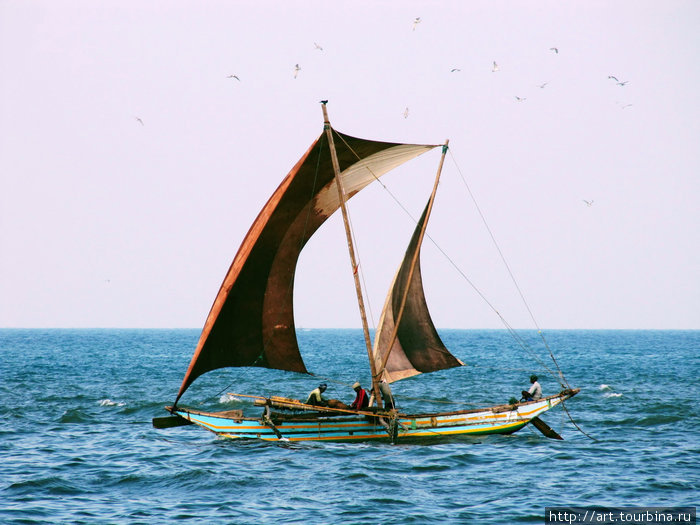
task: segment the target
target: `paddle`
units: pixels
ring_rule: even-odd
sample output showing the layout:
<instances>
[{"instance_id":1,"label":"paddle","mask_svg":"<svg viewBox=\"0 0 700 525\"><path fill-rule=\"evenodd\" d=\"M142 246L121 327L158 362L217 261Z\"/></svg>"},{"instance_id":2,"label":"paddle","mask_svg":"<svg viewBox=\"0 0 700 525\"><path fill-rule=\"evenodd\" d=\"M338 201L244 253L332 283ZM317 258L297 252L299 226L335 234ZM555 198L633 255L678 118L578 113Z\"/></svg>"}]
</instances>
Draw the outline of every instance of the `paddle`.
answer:
<instances>
[{"instance_id":1,"label":"paddle","mask_svg":"<svg viewBox=\"0 0 700 525\"><path fill-rule=\"evenodd\" d=\"M530 421L542 434L548 438L562 440L564 439L555 431L545 423L538 417L533 417Z\"/></svg>"},{"instance_id":2,"label":"paddle","mask_svg":"<svg viewBox=\"0 0 700 525\"><path fill-rule=\"evenodd\" d=\"M173 416L155 417L152 420L153 427L160 429L189 425L194 424L194 423L178 415L171 415Z\"/></svg>"}]
</instances>

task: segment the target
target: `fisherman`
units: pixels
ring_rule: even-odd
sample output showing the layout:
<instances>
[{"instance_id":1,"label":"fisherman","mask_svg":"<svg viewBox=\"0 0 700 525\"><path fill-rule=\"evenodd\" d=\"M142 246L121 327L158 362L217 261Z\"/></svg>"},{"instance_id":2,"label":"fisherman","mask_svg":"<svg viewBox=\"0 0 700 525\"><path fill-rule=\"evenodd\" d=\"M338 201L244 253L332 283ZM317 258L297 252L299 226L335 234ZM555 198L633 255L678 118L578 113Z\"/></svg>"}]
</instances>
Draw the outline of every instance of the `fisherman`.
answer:
<instances>
[{"instance_id":1,"label":"fisherman","mask_svg":"<svg viewBox=\"0 0 700 525\"><path fill-rule=\"evenodd\" d=\"M382 380L379 385L379 387L385 410L391 410L395 408L394 398L390 387L386 380Z\"/></svg>"},{"instance_id":2,"label":"fisherman","mask_svg":"<svg viewBox=\"0 0 700 525\"><path fill-rule=\"evenodd\" d=\"M360 382L355 382L352 387L356 393L356 399L351 403L351 408L358 410L360 410L367 407L369 403L369 398L366 391L362 388Z\"/></svg>"},{"instance_id":3,"label":"fisherman","mask_svg":"<svg viewBox=\"0 0 700 525\"><path fill-rule=\"evenodd\" d=\"M538 400L542 398L542 389L540 384L536 375L531 375L530 378L531 388L527 391L522 391L522 396L521 401L525 401Z\"/></svg>"},{"instance_id":4,"label":"fisherman","mask_svg":"<svg viewBox=\"0 0 700 525\"><path fill-rule=\"evenodd\" d=\"M328 406L328 401L322 397L322 393L327 389L327 386L324 382L315 389L309 394L306 404L317 406Z\"/></svg>"}]
</instances>

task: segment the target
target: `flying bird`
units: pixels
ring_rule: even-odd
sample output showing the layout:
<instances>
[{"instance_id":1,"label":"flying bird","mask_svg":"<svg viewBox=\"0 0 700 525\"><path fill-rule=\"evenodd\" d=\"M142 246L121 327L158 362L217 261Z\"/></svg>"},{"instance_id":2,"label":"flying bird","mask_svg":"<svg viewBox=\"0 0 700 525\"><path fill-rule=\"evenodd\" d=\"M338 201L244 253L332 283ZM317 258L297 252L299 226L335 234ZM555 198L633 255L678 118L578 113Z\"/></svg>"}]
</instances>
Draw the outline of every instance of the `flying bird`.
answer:
<instances>
[{"instance_id":1,"label":"flying bird","mask_svg":"<svg viewBox=\"0 0 700 525\"><path fill-rule=\"evenodd\" d=\"M294 77L296 80L298 73L301 69L299 65L300 64L296 64L294 70Z\"/></svg>"},{"instance_id":2,"label":"flying bird","mask_svg":"<svg viewBox=\"0 0 700 525\"><path fill-rule=\"evenodd\" d=\"M450 72L459 72L462 70L458 68L454 68L450 70L452 71Z\"/></svg>"},{"instance_id":3,"label":"flying bird","mask_svg":"<svg viewBox=\"0 0 700 525\"><path fill-rule=\"evenodd\" d=\"M237 80L240 81L240 78L236 75L232 75L234 74L230 75L226 78L232 78Z\"/></svg>"},{"instance_id":4,"label":"flying bird","mask_svg":"<svg viewBox=\"0 0 700 525\"><path fill-rule=\"evenodd\" d=\"M621 86L625 86L629 81L619 81L618 80L617 85Z\"/></svg>"},{"instance_id":5,"label":"flying bird","mask_svg":"<svg viewBox=\"0 0 700 525\"><path fill-rule=\"evenodd\" d=\"M538 87L542 89L548 84L548 82L544 82L544 83L539 85Z\"/></svg>"},{"instance_id":6,"label":"flying bird","mask_svg":"<svg viewBox=\"0 0 700 525\"><path fill-rule=\"evenodd\" d=\"M550 50L555 52L555 54L558 54L559 50L558 52L558 48L554 47L550 48Z\"/></svg>"},{"instance_id":7,"label":"flying bird","mask_svg":"<svg viewBox=\"0 0 700 525\"><path fill-rule=\"evenodd\" d=\"M407 118L409 113L409 109L410 108L406 107L403 113L404 118Z\"/></svg>"},{"instance_id":8,"label":"flying bird","mask_svg":"<svg viewBox=\"0 0 700 525\"><path fill-rule=\"evenodd\" d=\"M412 30L415 31L416 27L421 21L420 17L416 17L413 23Z\"/></svg>"},{"instance_id":9,"label":"flying bird","mask_svg":"<svg viewBox=\"0 0 700 525\"><path fill-rule=\"evenodd\" d=\"M526 98L522 98L518 96L515 96L515 98L518 102L522 102L526 100Z\"/></svg>"},{"instance_id":10,"label":"flying bird","mask_svg":"<svg viewBox=\"0 0 700 525\"><path fill-rule=\"evenodd\" d=\"M317 49L321 51L323 51L323 47L318 44L319 43L314 42L314 46L316 50Z\"/></svg>"},{"instance_id":11,"label":"flying bird","mask_svg":"<svg viewBox=\"0 0 700 525\"><path fill-rule=\"evenodd\" d=\"M590 207L592 206L594 201L592 200L588 201L588 200L583 199L583 202L588 206L586 207Z\"/></svg>"},{"instance_id":12,"label":"flying bird","mask_svg":"<svg viewBox=\"0 0 700 525\"><path fill-rule=\"evenodd\" d=\"M134 118L143 126L144 124L141 118L137 117Z\"/></svg>"},{"instance_id":13,"label":"flying bird","mask_svg":"<svg viewBox=\"0 0 700 525\"><path fill-rule=\"evenodd\" d=\"M500 70L500 68L496 62L494 61L493 60L492 72L496 72Z\"/></svg>"},{"instance_id":14,"label":"flying bird","mask_svg":"<svg viewBox=\"0 0 700 525\"><path fill-rule=\"evenodd\" d=\"M608 79L612 79L616 82L619 82L618 78L612 75L610 75L609 74Z\"/></svg>"},{"instance_id":15,"label":"flying bird","mask_svg":"<svg viewBox=\"0 0 700 525\"><path fill-rule=\"evenodd\" d=\"M625 108L633 106L633 104L629 103L631 104L626 104L622 106L621 105L621 109L625 109Z\"/></svg>"}]
</instances>

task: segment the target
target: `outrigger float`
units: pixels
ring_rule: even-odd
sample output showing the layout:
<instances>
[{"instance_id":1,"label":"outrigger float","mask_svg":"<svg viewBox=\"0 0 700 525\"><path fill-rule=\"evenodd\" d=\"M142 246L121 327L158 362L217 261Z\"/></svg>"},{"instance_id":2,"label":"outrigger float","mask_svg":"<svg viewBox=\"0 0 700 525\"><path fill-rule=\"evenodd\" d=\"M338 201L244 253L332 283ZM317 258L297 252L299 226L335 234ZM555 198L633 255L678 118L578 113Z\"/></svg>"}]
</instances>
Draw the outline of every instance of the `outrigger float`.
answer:
<instances>
[{"instance_id":1,"label":"outrigger float","mask_svg":"<svg viewBox=\"0 0 700 525\"><path fill-rule=\"evenodd\" d=\"M158 428L195 424L226 438L249 438L270 441L357 441L387 439L394 443L406 440L428 441L451 436L472 436L514 433L530 423L548 437L562 439L538 417L580 392L570 387L559 370L560 393L540 399L457 411L408 413L383 407L379 384L464 365L446 349L430 317L423 289L420 266L420 252L448 146L444 142L433 189L390 288L372 344L367 321L354 246L345 202L383 174L438 146L379 142L344 135L331 128L323 101L324 130L289 173L260 212L238 250L211 309L174 404L165 408L172 415L153 418L153 425ZM283 397L250 396L262 410L260 417L245 416L241 410L210 412L180 406L177 402L196 378L219 368L256 366L308 374L299 350L293 315L293 284L297 262L303 247L320 226L339 208L342 212L371 376L373 406L360 410L314 406Z\"/></svg>"}]
</instances>

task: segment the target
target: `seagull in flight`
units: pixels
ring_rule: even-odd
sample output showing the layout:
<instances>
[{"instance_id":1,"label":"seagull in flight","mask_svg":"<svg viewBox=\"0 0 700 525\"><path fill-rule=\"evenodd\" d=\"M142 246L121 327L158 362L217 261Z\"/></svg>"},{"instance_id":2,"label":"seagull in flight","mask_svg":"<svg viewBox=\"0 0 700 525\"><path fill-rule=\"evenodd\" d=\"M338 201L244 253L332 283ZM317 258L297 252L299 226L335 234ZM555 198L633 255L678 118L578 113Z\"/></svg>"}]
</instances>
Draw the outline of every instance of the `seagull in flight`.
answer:
<instances>
[{"instance_id":1,"label":"seagull in flight","mask_svg":"<svg viewBox=\"0 0 700 525\"><path fill-rule=\"evenodd\" d=\"M298 73L301 69L298 63L295 65L294 72L294 77L296 80Z\"/></svg>"},{"instance_id":2,"label":"seagull in flight","mask_svg":"<svg viewBox=\"0 0 700 525\"><path fill-rule=\"evenodd\" d=\"M515 98L518 102L522 102L526 100L526 98L522 97L524 98L518 97L520 96L515 96Z\"/></svg>"},{"instance_id":3,"label":"seagull in flight","mask_svg":"<svg viewBox=\"0 0 700 525\"><path fill-rule=\"evenodd\" d=\"M631 104L626 104L622 106L621 105L621 109L625 109L625 108L633 106L633 104L629 103Z\"/></svg>"},{"instance_id":4,"label":"seagull in flight","mask_svg":"<svg viewBox=\"0 0 700 525\"><path fill-rule=\"evenodd\" d=\"M610 75L609 74L608 79L611 79L615 81L615 82L619 82L618 78L612 75Z\"/></svg>"},{"instance_id":5,"label":"seagull in flight","mask_svg":"<svg viewBox=\"0 0 700 525\"><path fill-rule=\"evenodd\" d=\"M237 80L240 81L240 78L236 75L231 74L230 76L229 74L227 78L232 78Z\"/></svg>"},{"instance_id":6,"label":"seagull in flight","mask_svg":"<svg viewBox=\"0 0 700 525\"><path fill-rule=\"evenodd\" d=\"M539 85L538 87L542 89L548 84L548 82L544 82L544 83Z\"/></svg>"},{"instance_id":7,"label":"seagull in flight","mask_svg":"<svg viewBox=\"0 0 700 525\"><path fill-rule=\"evenodd\" d=\"M459 72L462 70L458 68L454 68L450 70L452 71L450 72Z\"/></svg>"},{"instance_id":8,"label":"seagull in flight","mask_svg":"<svg viewBox=\"0 0 700 525\"><path fill-rule=\"evenodd\" d=\"M553 47L549 49L552 51L554 51L555 54L559 54L557 53L559 52L557 47Z\"/></svg>"},{"instance_id":9,"label":"seagull in flight","mask_svg":"<svg viewBox=\"0 0 700 525\"><path fill-rule=\"evenodd\" d=\"M500 68L496 62L494 61L493 60L492 72L496 72L500 70Z\"/></svg>"},{"instance_id":10,"label":"seagull in flight","mask_svg":"<svg viewBox=\"0 0 700 525\"><path fill-rule=\"evenodd\" d=\"M318 44L319 43L314 42L314 45L315 49L320 50L318 51L323 51L323 47Z\"/></svg>"},{"instance_id":11,"label":"seagull in flight","mask_svg":"<svg viewBox=\"0 0 700 525\"><path fill-rule=\"evenodd\" d=\"M421 22L421 18L420 17L416 17L413 23L412 30L415 31L417 25Z\"/></svg>"},{"instance_id":12,"label":"seagull in flight","mask_svg":"<svg viewBox=\"0 0 700 525\"><path fill-rule=\"evenodd\" d=\"M137 117L134 118L143 126L144 124L141 118Z\"/></svg>"},{"instance_id":13,"label":"seagull in flight","mask_svg":"<svg viewBox=\"0 0 700 525\"><path fill-rule=\"evenodd\" d=\"M583 199L583 202L588 206L586 207L590 207L592 206L594 201L592 200L588 201L588 200Z\"/></svg>"},{"instance_id":14,"label":"seagull in flight","mask_svg":"<svg viewBox=\"0 0 700 525\"><path fill-rule=\"evenodd\" d=\"M618 80L617 85L621 86L625 86L629 81L619 81Z\"/></svg>"},{"instance_id":15,"label":"seagull in flight","mask_svg":"<svg viewBox=\"0 0 700 525\"><path fill-rule=\"evenodd\" d=\"M410 108L406 107L403 113L404 118L407 118L409 113L409 109Z\"/></svg>"}]
</instances>

